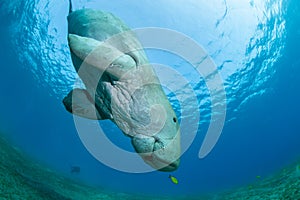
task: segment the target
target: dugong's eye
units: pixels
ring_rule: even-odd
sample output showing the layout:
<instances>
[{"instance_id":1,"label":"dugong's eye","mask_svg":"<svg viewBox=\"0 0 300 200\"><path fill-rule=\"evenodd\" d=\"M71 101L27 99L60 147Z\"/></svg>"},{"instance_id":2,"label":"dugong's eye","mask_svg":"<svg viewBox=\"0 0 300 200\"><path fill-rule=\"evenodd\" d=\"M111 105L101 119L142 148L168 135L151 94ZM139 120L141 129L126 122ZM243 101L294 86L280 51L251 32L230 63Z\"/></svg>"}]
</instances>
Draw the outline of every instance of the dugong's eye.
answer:
<instances>
[{"instance_id":1,"label":"dugong's eye","mask_svg":"<svg viewBox=\"0 0 300 200\"><path fill-rule=\"evenodd\" d=\"M174 123L178 122L177 121L177 120L174 116L173 119Z\"/></svg>"}]
</instances>

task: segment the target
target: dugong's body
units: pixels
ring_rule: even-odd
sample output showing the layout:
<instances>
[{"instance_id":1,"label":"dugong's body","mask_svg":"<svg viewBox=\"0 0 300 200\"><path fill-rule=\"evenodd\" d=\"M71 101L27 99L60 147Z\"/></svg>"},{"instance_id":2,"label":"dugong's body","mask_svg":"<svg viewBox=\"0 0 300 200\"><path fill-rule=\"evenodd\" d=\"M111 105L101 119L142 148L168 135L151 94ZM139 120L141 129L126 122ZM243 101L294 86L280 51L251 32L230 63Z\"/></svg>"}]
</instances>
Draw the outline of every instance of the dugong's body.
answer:
<instances>
[{"instance_id":1,"label":"dugong's body","mask_svg":"<svg viewBox=\"0 0 300 200\"><path fill-rule=\"evenodd\" d=\"M180 150L180 136L178 120L167 98L162 89L158 79L143 50L135 35L127 31L131 31L122 21L111 14L89 9L82 9L70 13L68 17L69 43L73 63L75 68L87 89L74 89L64 98L63 103L68 111L79 116L91 119L100 120L108 119L115 123L122 131L125 135L132 138L132 143L137 153L139 153L146 163L159 170L164 171L172 171L177 169L179 164Z\"/></svg>"}]
</instances>

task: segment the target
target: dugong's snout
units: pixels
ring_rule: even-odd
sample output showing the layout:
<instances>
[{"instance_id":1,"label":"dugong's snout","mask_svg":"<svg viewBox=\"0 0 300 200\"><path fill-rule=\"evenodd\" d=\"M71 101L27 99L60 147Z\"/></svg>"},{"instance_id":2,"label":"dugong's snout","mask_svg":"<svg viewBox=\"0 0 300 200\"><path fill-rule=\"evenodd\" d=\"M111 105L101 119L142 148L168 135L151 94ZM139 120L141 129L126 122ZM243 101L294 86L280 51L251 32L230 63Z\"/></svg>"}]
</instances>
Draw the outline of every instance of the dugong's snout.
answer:
<instances>
[{"instance_id":1,"label":"dugong's snout","mask_svg":"<svg viewBox=\"0 0 300 200\"><path fill-rule=\"evenodd\" d=\"M132 143L137 153L139 153L145 162L154 168L160 171L173 171L177 169L179 165L180 161L180 151L181 153L180 144L180 135L179 130L174 138L162 138L158 136L152 136L138 135L132 138Z\"/></svg>"}]
</instances>

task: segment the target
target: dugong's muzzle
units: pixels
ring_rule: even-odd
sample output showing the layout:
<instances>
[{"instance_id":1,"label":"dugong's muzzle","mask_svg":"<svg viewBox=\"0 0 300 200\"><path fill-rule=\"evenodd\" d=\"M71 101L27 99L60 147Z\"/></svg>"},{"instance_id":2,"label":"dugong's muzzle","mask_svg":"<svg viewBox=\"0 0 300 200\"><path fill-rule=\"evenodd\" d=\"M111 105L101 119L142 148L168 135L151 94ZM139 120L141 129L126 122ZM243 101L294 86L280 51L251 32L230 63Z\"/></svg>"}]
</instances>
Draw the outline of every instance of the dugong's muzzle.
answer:
<instances>
[{"instance_id":1,"label":"dugong's muzzle","mask_svg":"<svg viewBox=\"0 0 300 200\"><path fill-rule=\"evenodd\" d=\"M136 151L143 159L147 163L154 168L160 171L173 171L177 169L179 165L180 160L179 159L181 150L180 149L180 135L179 130L174 138L165 138L158 136L153 136L137 135L132 138L132 143Z\"/></svg>"}]
</instances>

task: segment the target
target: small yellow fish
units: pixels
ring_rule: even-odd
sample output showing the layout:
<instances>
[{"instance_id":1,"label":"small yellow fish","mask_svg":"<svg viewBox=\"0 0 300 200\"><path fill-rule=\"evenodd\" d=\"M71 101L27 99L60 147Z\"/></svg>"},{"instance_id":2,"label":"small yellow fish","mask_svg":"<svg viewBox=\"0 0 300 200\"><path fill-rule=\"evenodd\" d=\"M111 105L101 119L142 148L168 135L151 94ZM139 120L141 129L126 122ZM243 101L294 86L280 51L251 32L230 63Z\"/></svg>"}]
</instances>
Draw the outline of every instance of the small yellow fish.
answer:
<instances>
[{"instance_id":1,"label":"small yellow fish","mask_svg":"<svg viewBox=\"0 0 300 200\"><path fill-rule=\"evenodd\" d=\"M169 175L169 177L174 184L178 184L178 182L177 178L173 177L175 176Z\"/></svg>"},{"instance_id":2,"label":"small yellow fish","mask_svg":"<svg viewBox=\"0 0 300 200\"><path fill-rule=\"evenodd\" d=\"M258 176L255 177L258 179L260 179L262 177L258 175Z\"/></svg>"}]
</instances>

